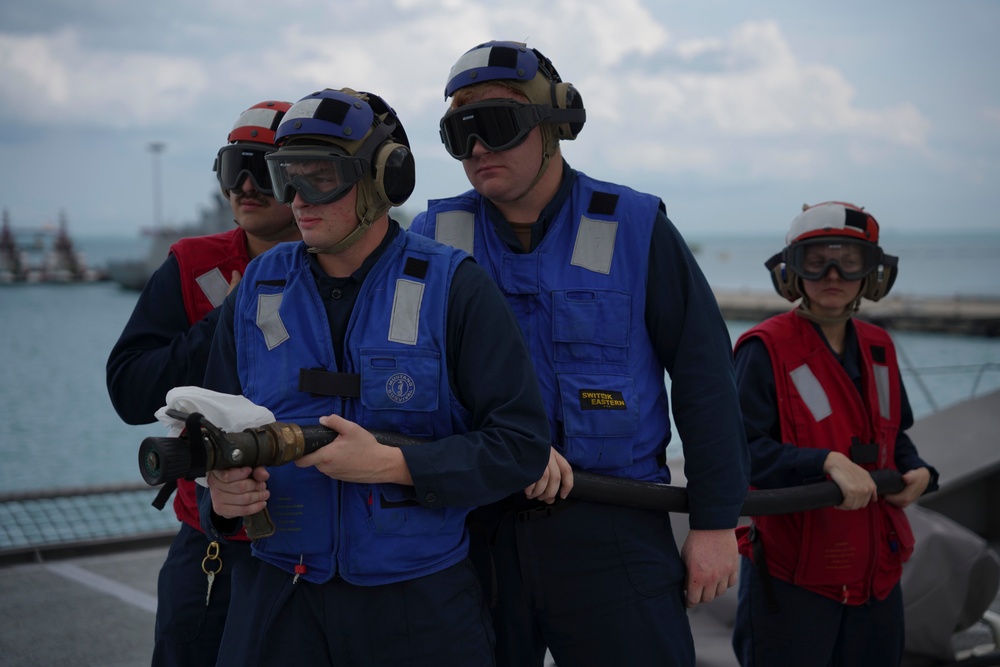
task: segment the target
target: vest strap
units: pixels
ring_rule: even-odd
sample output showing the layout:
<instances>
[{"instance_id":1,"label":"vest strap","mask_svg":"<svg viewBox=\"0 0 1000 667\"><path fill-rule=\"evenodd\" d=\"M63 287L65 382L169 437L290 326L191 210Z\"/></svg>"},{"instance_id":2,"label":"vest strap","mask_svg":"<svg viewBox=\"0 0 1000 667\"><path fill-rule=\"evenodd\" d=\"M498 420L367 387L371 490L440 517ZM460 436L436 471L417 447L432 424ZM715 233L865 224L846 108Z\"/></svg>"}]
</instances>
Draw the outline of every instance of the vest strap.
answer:
<instances>
[{"instance_id":1,"label":"vest strap","mask_svg":"<svg viewBox=\"0 0 1000 667\"><path fill-rule=\"evenodd\" d=\"M612 216L615 212L619 198L617 194L594 191L587 209L589 214L596 215Z\"/></svg>"},{"instance_id":2,"label":"vest strap","mask_svg":"<svg viewBox=\"0 0 1000 667\"><path fill-rule=\"evenodd\" d=\"M315 395L355 398L360 397L361 380L360 374L348 373L337 373L319 369L300 369L298 390Z\"/></svg>"},{"instance_id":3,"label":"vest strap","mask_svg":"<svg viewBox=\"0 0 1000 667\"><path fill-rule=\"evenodd\" d=\"M772 613L779 613L779 607L772 580L767 564L762 541L760 538L756 525L752 524L750 527L749 537L751 542L753 554L753 561L764 592L768 611Z\"/></svg>"},{"instance_id":4,"label":"vest strap","mask_svg":"<svg viewBox=\"0 0 1000 667\"><path fill-rule=\"evenodd\" d=\"M576 501L568 499L557 498L553 504L542 504L538 507L517 512L516 516L519 523L525 523L540 519L556 516L572 506Z\"/></svg>"},{"instance_id":5,"label":"vest strap","mask_svg":"<svg viewBox=\"0 0 1000 667\"><path fill-rule=\"evenodd\" d=\"M151 503L151 505L157 509L162 511L167 501L177 488L177 484L176 480L171 480L171 481L164 483Z\"/></svg>"},{"instance_id":6,"label":"vest strap","mask_svg":"<svg viewBox=\"0 0 1000 667\"><path fill-rule=\"evenodd\" d=\"M851 453L850 457L853 462L859 465L867 465L878 463L879 446L875 443L862 443L858 437L852 438Z\"/></svg>"}]
</instances>

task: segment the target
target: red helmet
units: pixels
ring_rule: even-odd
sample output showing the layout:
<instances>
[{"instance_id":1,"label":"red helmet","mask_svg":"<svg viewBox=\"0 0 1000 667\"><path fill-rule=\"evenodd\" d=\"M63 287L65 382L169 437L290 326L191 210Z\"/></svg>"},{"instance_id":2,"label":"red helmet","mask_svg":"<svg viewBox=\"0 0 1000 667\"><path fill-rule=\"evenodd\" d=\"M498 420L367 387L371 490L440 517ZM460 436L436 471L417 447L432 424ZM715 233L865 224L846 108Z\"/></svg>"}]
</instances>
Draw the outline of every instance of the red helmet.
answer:
<instances>
[{"instance_id":1,"label":"red helmet","mask_svg":"<svg viewBox=\"0 0 1000 667\"><path fill-rule=\"evenodd\" d=\"M792 222L786 237L786 247L764 263L771 275L773 285L779 294L792 302L803 296L802 280L818 280L833 267L844 280L864 280L857 301L864 297L876 302L887 294L895 281L899 258L884 253L879 244L879 225L873 216L862 208L846 202L829 201L811 206L804 205L802 211ZM821 244L843 250L850 249L850 263L831 257L821 265L810 264L808 260L810 249Z\"/></svg>"},{"instance_id":2,"label":"red helmet","mask_svg":"<svg viewBox=\"0 0 1000 667\"><path fill-rule=\"evenodd\" d=\"M288 102L271 100L258 103L244 111L237 120L228 136L228 143L243 141L268 144L275 144L275 132L286 112L291 108L292 104Z\"/></svg>"},{"instance_id":3,"label":"red helmet","mask_svg":"<svg viewBox=\"0 0 1000 667\"><path fill-rule=\"evenodd\" d=\"M786 245L818 237L834 236L851 238L877 245L879 238L879 226L873 216L862 208L846 202L830 201L810 206L804 206L802 212L793 221L786 237Z\"/></svg>"},{"instance_id":4,"label":"red helmet","mask_svg":"<svg viewBox=\"0 0 1000 667\"><path fill-rule=\"evenodd\" d=\"M256 190L267 196L273 196L273 189L264 156L273 149L275 142L275 131L291 105L288 101L265 101L256 104L243 112L236 121L227 138L228 143L219 149L213 167L220 185L223 195L228 197L231 191L241 187L246 177L250 178Z\"/></svg>"}]
</instances>

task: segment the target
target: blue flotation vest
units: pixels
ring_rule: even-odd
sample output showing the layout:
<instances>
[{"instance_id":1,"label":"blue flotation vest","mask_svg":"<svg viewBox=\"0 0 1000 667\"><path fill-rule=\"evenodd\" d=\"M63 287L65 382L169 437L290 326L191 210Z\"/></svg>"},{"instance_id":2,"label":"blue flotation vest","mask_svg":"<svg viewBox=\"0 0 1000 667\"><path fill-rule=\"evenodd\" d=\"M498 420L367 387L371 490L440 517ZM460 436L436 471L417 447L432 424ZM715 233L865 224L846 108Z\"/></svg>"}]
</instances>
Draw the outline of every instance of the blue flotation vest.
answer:
<instances>
[{"instance_id":1,"label":"blue flotation vest","mask_svg":"<svg viewBox=\"0 0 1000 667\"><path fill-rule=\"evenodd\" d=\"M239 377L246 397L270 409L279 421L316 425L320 416L336 413L371 430L384 430L432 440L468 430L469 416L451 393L445 353L447 301L454 270L467 255L403 231L393 239L363 282L345 334L343 368L338 368L326 312L302 243L283 244L258 257L247 267L237 299L235 329ZM254 555L289 572L305 569L304 579L321 584L337 574L355 585L376 585L410 579L442 570L467 556L468 540L464 525L467 508L428 509L418 504L412 487L390 484L364 484L339 482L314 469L287 465L270 468L268 508L278 530L273 536L253 542ZM355 388L349 396L314 393L315 378L352 379Z\"/></svg>"},{"instance_id":2,"label":"blue flotation vest","mask_svg":"<svg viewBox=\"0 0 1000 667\"><path fill-rule=\"evenodd\" d=\"M644 320L649 246L660 199L619 185L597 181L578 172L571 195L549 227L543 240L529 253L517 253L507 246L496 232L485 208L485 200L473 190L453 198L429 201L428 211L415 219L410 229L473 254L492 276L511 305L526 338L546 404L555 447L577 468L641 480L666 481L668 473L662 462L670 429L663 368L648 336Z\"/></svg>"}]
</instances>

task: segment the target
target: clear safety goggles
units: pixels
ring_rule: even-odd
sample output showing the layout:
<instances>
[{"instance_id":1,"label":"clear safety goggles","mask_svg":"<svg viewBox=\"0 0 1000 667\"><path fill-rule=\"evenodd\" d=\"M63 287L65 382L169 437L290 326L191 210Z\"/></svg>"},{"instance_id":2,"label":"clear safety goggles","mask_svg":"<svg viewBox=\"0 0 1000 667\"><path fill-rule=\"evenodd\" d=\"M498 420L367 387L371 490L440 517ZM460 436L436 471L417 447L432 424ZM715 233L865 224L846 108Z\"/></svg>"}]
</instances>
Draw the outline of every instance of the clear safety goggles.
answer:
<instances>
[{"instance_id":1,"label":"clear safety goggles","mask_svg":"<svg viewBox=\"0 0 1000 667\"><path fill-rule=\"evenodd\" d=\"M230 144L220 149L216 159L214 169L222 189L228 192L240 189L245 178L249 178L257 191L270 197L273 193L272 182L265 159L266 154L274 150L273 148L263 148L237 144Z\"/></svg>"},{"instance_id":2,"label":"clear safety goggles","mask_svg":"<svg viewBox=\"0 0 1000 667\"><path fill-rule=\"evenodd\" d=\"M807 280L819 280L827 275L832 266L843 280L859 280L874 272L883 261L883 253L878 246L865 242L837 239L821 238L794 243L785 251L785 262L790 270Z\"/></svg>"},{"instance_id":3,"label":"clear safety goggles","mask_svg":"<svg viewBox=\"0 0 1000 667\"><path fill-rule=\"evenodd\" d=\"M450 111L440 120L440 136L451 157L462 160L470 158L477 139L488 151L497 152L512 148L522 143L536 126L550 118L552 109L546 106L524 103L514 100L495 99L469 104Z\"/></svg>"},{"instance_id":4,"label":"clear safety goggles","mask_svg":"<svg viewBox=\"0 0 1000 667\"><path fill-rule=\"evenodd\" d=\"M364 175L368 168L368 161L361 158L348 156L335 147L315 146L283 148L267 155L266 159L271 179L274 185L274 196L281 203L291 203L297 194L308 204L324 204L333 202L345 196Z\"/></svg>"}]
</instances>

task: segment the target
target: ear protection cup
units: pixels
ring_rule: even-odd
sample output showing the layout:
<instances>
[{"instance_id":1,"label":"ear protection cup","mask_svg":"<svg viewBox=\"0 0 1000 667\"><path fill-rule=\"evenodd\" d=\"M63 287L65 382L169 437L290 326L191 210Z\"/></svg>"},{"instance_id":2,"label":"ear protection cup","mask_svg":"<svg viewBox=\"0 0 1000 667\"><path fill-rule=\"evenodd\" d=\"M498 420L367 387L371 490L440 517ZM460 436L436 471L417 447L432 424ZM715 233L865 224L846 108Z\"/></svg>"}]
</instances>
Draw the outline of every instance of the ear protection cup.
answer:
<instances>
[{"instance_id":1,"label":"ear protection cup","mask_svg":"<svg viewBox=\"0 0 1000 667\"><path fill-rule=\"evenodd\" d=\"M573 119L557 124L555 128L559 139L574 140L582 129L585 122L585 112L582 97L572 84L560 82L552 84L552 92L553 108L580 113L568 114Z\"/></svg>"},{"instance_id":2,"label":"ear protection cup","mask_svg":"<svg viewBox=\"0 0 1000 667\"><path fill-rule=\"evenodd\" d=\"M865 277L865 281L861 290L861 296L874 302L879 300L888 294L894 283L897 275L898 261L898 257L890 255L883 254L882 263L873 273Z\"/></svg>"},{"instance_id":3,"label":"ear protection cup","mask_svg":"<svg viewBox=\"0 0 1000 667\"><path fill-rule=\"evenodd\" d=\"M394 111L382 98L372 93L360 93L377 116L383 120L381 122L391 127L390 133L373 152L372 163L372 177L374 194L378 200L386 202L391 206L399 206L409 198L415 188L415 164L405 131Z\"/></svg>"},{"instance_id":4,"label":"ear protection cup","mask_svg":"<svg viewBox=\"0 0 1000 667\"><path fill-rule=\"evenodd\" d=\"M778 294L792 303L803 296L800 290L799 276L788 270L784 258L784 251L774 255L765 262L765 266L769 271L773 286Z\"/></svg>"},{"instance_id":5,"label":"ear protection cup","mask_svg":"<svg viewBox=\"0 0 1000 667\"><path fill-rule=\"evenodd\" d=\"M555 111L553 122L548 125L553 128L556 139L574 140L582 129L586 119L586 114L582 99L579 93L571 83L563 82L551 61L536 49L531 49L538 61L538 72L549 83L550 93L549 103ZM544 100L533 99L530 90L525 90L529 100L535 103L544 103Z\"/></svg>"},{"instance_id":6,"label":"ear protection cup","mask_svg":"<svg viewBox=\"0 0 1000 667\"><path fill-rule=\"evenodd\" d=\"M377 149L373 162L373 178L375 193L378 198L387 202L392 206L399 206L407 200L415 188L415 162L412 154L406 145L394 142L390 139Z\"/></svg>"}]
</instances>

